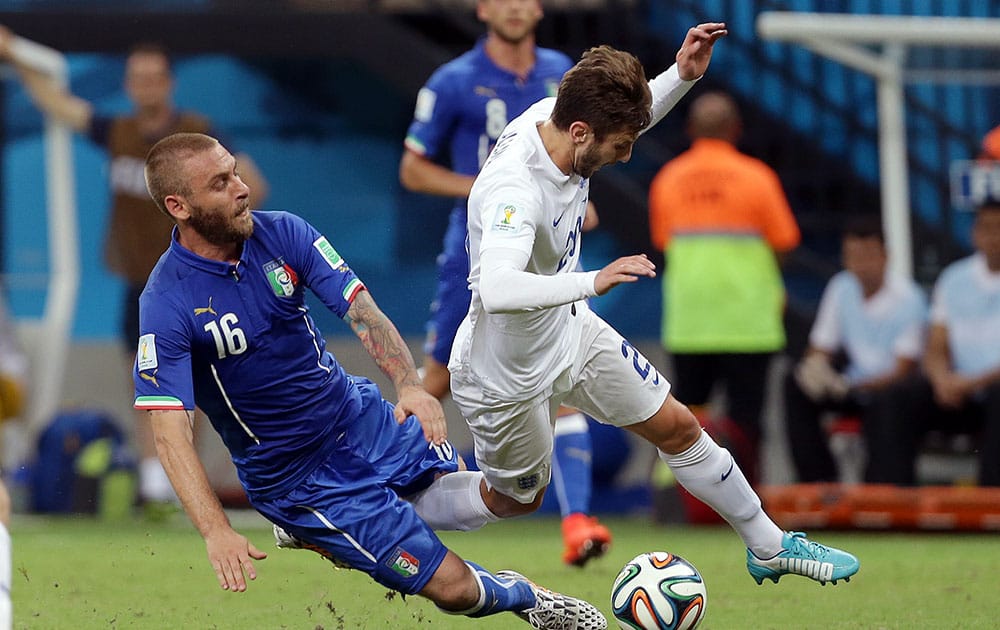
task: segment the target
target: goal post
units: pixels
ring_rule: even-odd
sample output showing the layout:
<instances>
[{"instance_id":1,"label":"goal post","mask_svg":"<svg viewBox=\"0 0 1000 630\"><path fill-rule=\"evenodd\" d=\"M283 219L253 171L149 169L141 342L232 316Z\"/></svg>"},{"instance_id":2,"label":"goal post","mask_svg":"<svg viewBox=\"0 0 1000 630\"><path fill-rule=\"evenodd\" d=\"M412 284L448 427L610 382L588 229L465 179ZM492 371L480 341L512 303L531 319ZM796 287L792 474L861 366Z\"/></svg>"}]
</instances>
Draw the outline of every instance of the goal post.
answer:
<instances>
[{"instance_id":1,"label":"goal post","mask_svg":"<svg viewBox=\"0 0 1000 630\"><path fill-rule=\"evenodd\" d=\"M23 348L29 360L29 397L25 415L27 433L34 435L54 416L60 406L80 280L79 230L77 221L72 146L72 130L67 126L46 115L44 125L44 158L48 269L44 305L40 318L20 318L16 324ZM53 49L21 37L15 37L11 44L12 55L22 64L52 77L64 87L68 80L68 69L64 55ZM21 209L8 207L7 212L17 212ZM17 276L16 271L7 275Z\"/></svg>"},{"instance_id":2,"label":"goal post","mask_svg":"<svg viewBox=\"0 0 1000 630\"><path fill-rule=\"evenodd\" d=\"M907 67L907 51L913 47L1000 49L1000 19L980 18L871 15L766 11L758 15L756 29L761 38L800 45L816 53L873 77L877 85L878 148L882 217L892 270L909 277L914 274L910 213L911 209L907 157L906 118L904 88L907 83L1000 84L1000 70L911 69Z\"/></svg>"}]
</instances>

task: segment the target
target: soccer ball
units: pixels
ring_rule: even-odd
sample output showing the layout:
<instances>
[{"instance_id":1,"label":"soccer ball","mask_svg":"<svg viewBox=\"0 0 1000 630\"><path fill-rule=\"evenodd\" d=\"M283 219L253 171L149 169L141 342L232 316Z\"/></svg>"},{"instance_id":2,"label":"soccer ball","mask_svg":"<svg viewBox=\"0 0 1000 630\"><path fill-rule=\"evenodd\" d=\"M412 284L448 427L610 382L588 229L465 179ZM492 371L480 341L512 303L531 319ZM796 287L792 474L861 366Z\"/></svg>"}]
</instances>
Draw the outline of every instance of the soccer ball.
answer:
<instances>
[{"instance_id":1,"label":"soccer ball","mask_svg":"<svg viewBox=\"0 0 1000 630\"><path fill-rule=\"evenodd\" d=\"M694 566L679 556L667 552L657 551L639 555L625 565L614 581L611 600L613 611L620 628L627 630L691 630L697 627L704 617L707 601L707 593L703 578Z\"/></svg>"}]
</instances>

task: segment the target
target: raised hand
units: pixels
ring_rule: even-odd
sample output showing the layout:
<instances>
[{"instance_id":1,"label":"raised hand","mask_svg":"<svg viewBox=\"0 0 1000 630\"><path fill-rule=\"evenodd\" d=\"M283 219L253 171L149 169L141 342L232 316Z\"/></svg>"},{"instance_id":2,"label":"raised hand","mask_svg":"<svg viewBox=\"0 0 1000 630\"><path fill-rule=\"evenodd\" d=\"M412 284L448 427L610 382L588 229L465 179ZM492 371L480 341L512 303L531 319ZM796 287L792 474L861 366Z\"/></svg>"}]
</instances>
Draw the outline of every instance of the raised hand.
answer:
<instances>
[{"instance_id":1,"label":"raised hand","mask_svg":"<svg viewBox=\"0 0 1000 630\"><path fill-rule=\"evenodd\" d=\"M725 23L704 23L691 28L687 32L685 39L677 53L676 60L680 78L688 81L700 78L706 71L710 61L714 44L728 33Z\"/></svg>"}]
</instances>

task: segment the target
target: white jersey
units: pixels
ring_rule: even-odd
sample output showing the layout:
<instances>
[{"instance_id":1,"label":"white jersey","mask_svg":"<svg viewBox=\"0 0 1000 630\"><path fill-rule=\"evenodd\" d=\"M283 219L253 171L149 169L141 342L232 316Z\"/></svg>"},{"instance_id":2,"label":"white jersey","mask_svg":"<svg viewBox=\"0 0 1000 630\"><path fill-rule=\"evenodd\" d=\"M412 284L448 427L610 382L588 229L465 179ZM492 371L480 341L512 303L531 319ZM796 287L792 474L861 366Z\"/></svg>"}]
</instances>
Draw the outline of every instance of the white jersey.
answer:
<instances>
[{"instance_id":1,"label":"white jersey","mask_svg":"<svg viewBox=\"0 0 1000 630\"><path fill-rule=\"evenodd\" d=\"M476 179L468 200L468 249L470 260L469 280L472 297L469 310L456 335L448 367L453 377L499 401L525 401L545 391L563 370L570 366L581 334L579 320L573 317L573 303L596 295L594 284L598 272L575 272L580 254L583 221L589 195L589 180L574 174L566 175L554 164L543 143L537 127L549 118L555 105L555 97L538 102L508 124ZM695 83L680 79L676 64L649 82L652 97L650 126L656 124Z\"/></svg>"},{"instance_id":2,"label":"white jersey","mask_svg":"<svg viewBox=\"0 0 1000 630\"><path fill-rule=\"evenodd\" d=\"M811 345L832 354L843 349L849 361L844 373L852 384L887 375L895 368L898 359L919 360L923 350L927 319L927 304L922 289L911 279L888 272L881 287L872 297L865 298L860 282L855 275L845 270L835 275L825 288L809 338Z\"/></svg>"},{"instance_id":3,"label":"white jersey","mask_svg":"<svg viewBox=\"0 0 1000 630\"><path fill-rule=\"evenodd\" d=\"M537 126L550 116L556 99L550 97L535 104L508 125L477 178L469 197L468 234L471 300L470 309L457 334L448 368L464 380L478 383L484 391L506 400L525 400L541 392L570 363L579 333L578 324L571 315L572 302L594 295L594 273L575 272L580 254L582 226L589 195L589 180L574 174L566 175L556 166L543 145ZM484 253L496 249L525 260L519 282L534 284L531 301L499 306L507 312L486 312L480 286ZM508 294L516 297L517 289L508 286Z\"/></svg>"}]
</instances>

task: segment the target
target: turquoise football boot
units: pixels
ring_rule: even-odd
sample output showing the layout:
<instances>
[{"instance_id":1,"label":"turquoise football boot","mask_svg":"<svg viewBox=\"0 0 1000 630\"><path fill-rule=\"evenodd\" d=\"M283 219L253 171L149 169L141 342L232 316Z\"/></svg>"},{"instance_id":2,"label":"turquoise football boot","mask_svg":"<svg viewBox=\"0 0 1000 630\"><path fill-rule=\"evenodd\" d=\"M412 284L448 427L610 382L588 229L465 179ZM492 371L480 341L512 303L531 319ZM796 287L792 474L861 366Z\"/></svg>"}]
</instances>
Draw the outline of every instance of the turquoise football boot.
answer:
<instances>
[{"instance_id":1,"label":"turquoise football boot","mask_svg":"<svg viewBox=\"0 0 1000 630\"><path fill-rule=\"evenodd\" d=\"M782 575L790 574L801 575L812 579L824 586L828 581L834 584L841 579L847 581L861 568L858 559L849 553L811 541L801 532L785 532L782 541L782 550L772 557L765 559L759 558L748 549L747 554L747 568L751 575L759 585L766 579L770 579L776 584Z\"/></svg>"}]
</instances>

